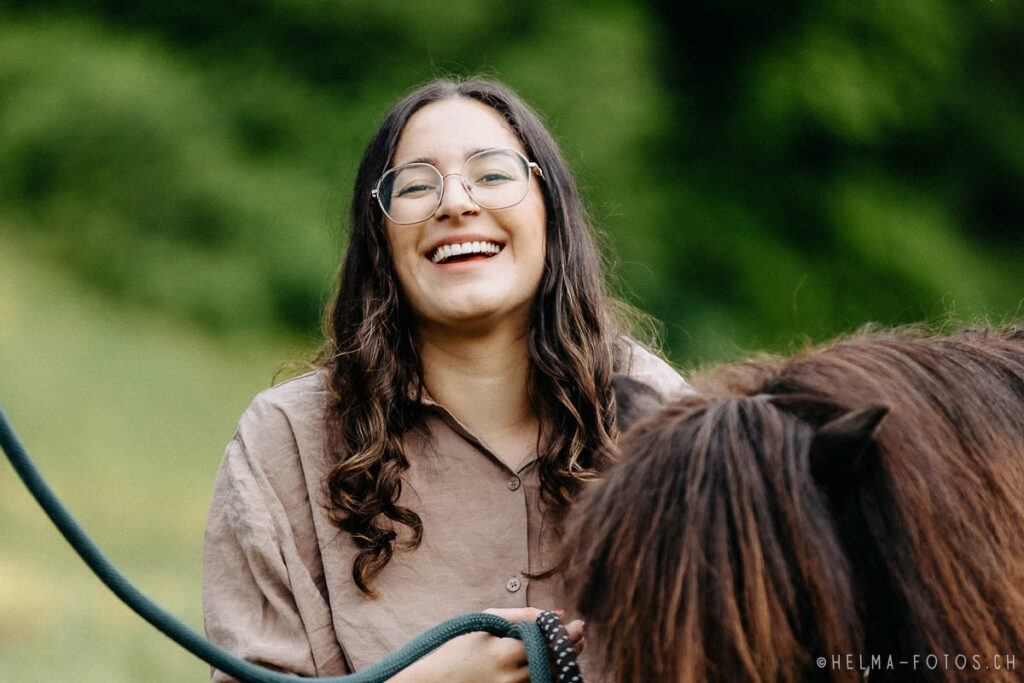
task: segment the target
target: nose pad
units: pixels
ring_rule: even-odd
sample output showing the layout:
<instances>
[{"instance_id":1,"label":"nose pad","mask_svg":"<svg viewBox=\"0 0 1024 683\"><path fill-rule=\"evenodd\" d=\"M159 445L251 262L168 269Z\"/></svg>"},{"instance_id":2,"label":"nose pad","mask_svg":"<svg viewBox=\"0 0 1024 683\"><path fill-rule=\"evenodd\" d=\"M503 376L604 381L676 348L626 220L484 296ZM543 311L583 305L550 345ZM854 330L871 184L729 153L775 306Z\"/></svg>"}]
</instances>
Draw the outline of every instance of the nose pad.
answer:
<instances>
[{"instance_id":1,"label":"nose pad","mask_svg":"<svg viewBox=\"0 0 1024 683\"><path fill-rule=\"evenodd\" d=\"M474 214L478 211L479 207L466 188L460 173L452 173L442 177L443 182L441 199L434 217L440 220L446 217ZM458 181L449 180L453 176L458 176Z\"/></svg>"}]
</instances>

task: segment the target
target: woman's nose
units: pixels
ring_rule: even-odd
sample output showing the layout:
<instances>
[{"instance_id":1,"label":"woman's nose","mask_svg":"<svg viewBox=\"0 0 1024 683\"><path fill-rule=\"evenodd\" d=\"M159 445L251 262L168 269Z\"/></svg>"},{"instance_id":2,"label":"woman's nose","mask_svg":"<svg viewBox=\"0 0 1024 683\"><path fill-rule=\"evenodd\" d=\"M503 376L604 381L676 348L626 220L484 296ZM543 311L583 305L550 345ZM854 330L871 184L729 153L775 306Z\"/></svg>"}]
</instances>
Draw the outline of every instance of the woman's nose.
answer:
<instances>
[{"instance_id":1,"label":"woman's nose","mask_svg":"<svg viewBox=\"0 0 1024 683\"><path fill-rule=\"evenodd\" d=\"M468 193L465 187L460 173L452 173L443 176L442 198L435 214L436 220L442 220L456 216L475 214L480 208Z\"/></svg>"}]
</instances>

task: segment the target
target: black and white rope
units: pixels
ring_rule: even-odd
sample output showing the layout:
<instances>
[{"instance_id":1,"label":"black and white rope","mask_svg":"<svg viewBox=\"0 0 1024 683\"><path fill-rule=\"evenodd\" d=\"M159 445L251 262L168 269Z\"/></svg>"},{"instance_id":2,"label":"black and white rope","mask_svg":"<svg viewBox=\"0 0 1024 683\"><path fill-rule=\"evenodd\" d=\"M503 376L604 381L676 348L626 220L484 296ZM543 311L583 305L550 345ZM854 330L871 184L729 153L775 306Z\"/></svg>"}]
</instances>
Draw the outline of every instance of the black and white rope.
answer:
<instances>
[{"instance_id":1,"label":"black and white rope","mask_svg":"<svg viewBox=\"0 0 1024 683\"><path fill-rule=\"evenodd\" d=\"M551 611L543 611L538 615L536 622L544 636L548 646L553 680L557 683L582 683L583 678L576 658L577 654L574 645L558 615Z\"/></svg>"}]
</instances>

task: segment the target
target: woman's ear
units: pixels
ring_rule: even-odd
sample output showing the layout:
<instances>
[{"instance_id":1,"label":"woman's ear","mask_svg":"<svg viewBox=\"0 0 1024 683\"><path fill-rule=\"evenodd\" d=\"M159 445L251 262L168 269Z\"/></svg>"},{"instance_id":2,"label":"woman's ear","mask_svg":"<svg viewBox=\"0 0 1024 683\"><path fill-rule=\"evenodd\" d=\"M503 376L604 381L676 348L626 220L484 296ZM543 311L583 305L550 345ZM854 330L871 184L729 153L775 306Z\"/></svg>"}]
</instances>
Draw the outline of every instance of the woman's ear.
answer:
<instances>
[{"instance_id":1,"label":"woman's ear","mask_svg":"<svg viewBox=\"0 0 1024 683\"><path fill-rule=\"evenodd\" d=\"M889 411L888 407L881 405L875 405L867 408L847 413L830 421L818 428L811 444L810 453L810 464L812 477L822 485L840 484L843 479L857 473L865 464L867 456L875 452L874 434L879 425Z\"/></svg>"}]
</instances>

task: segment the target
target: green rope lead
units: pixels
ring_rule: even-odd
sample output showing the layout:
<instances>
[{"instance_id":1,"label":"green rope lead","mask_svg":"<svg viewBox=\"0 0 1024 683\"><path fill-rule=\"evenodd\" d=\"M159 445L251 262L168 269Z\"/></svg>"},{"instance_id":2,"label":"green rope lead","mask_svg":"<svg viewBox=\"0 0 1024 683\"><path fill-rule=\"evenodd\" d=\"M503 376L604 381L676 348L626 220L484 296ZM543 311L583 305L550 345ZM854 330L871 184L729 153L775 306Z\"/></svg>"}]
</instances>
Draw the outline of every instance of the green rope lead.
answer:
<instances>
[{"instance_id":1,"label":"green rope lead","mask_svg":"<svg viewBox=\"0 0 1024 683\"><path fill-rule=\"evenodd\" d=\"M484 631L500 637L514 637L524 641L532 683L551 683L551 675L543 636L537 624L530 622L512 623L500 617L483 613L467 614L450 619L430 629L372 666L351 675L325 678L307 678L271 670L238 658L210 642L141 592L118 570L89 537L49 486L28 454L1 408L0 411L0 445L23 482L64 537L101 581L135 612L167 636L199 658L244 683L381 683L452 638L474 631Z\"/></svg>"}]
</instances>

